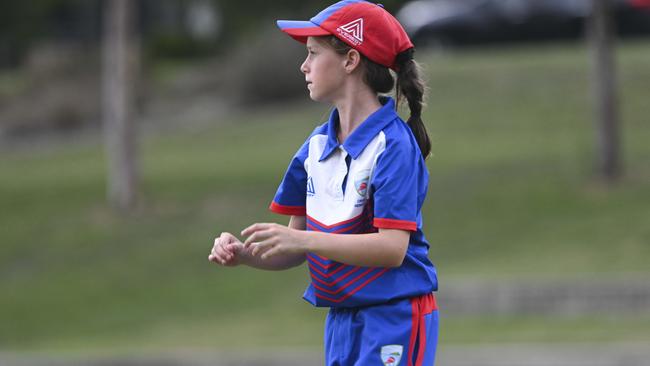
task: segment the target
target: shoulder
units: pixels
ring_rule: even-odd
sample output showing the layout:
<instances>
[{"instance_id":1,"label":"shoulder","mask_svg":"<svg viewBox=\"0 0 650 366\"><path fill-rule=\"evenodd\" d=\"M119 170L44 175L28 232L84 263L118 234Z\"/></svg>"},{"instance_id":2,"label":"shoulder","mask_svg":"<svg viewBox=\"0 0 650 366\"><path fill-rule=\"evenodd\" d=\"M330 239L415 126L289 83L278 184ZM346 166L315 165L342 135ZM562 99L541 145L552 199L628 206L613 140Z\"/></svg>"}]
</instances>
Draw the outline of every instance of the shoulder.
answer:
<instances>
[{"instance_id":1,"label":"shoulder","mask_svg":"<svg viewBox=\"0 0 650 366\"><path fill-rule=\"evenodd\" d=\"M385 148L384 153L395 154L407 159L408 157L415 158L421 154L419 147L411 129L405 121L398 117L386 125L386 126L382 131L385 142Z\"/></svg>"}]
</instances>

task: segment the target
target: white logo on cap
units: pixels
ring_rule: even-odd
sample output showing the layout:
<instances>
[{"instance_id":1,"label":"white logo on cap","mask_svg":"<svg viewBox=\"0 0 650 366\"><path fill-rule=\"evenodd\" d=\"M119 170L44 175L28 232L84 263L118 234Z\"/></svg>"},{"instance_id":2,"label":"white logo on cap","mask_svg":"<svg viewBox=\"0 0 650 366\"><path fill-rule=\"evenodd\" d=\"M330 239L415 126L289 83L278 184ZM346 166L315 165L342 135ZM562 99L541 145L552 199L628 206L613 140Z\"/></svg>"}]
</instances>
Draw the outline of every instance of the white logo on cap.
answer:
<instances>
[{"instance_id":1,"label":"white logo on cap","mask_svg":"<svg viewBox=\"0 0 650 366\"><path fill-rule=\"evenodd\" d=\"M359 18L337 28L338 33L349 41L355 45L360 45L363 41L363 18Z\"/></svg>"}]
</instances>

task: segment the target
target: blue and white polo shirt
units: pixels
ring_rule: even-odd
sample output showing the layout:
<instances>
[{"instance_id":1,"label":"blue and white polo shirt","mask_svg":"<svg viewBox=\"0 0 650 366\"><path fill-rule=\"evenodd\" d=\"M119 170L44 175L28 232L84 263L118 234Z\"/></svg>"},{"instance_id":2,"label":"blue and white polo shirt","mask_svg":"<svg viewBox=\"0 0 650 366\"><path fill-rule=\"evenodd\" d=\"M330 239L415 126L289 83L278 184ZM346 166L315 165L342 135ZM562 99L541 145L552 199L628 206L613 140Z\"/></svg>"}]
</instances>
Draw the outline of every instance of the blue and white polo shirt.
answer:
<instances>
[{"instance_id":1,"label":"blue and white polo shirt","mask_svg":"<svg viewBox=\"0 0 650 366\"><path fill-rule=\"evenodd\" d=\"M269 208L274 212L287 215L306 216L306 230L346 234L357 234L377 232L379 228L410 230L410 242L403 264L397 268L362 267L340 263L312 253L306 254L312 282L304 293L304 299L316 306L341 307L353 307L384 303L392 299L413 297L437 290L436 270L427 255L429 246L422 232L421 208L427 193L428 172L420 150L410 128L396 113L394 99L381 96L382 107L371 115L351 133L342 145L337 138L339 119L337 110L333 109L328 122L316 128L294 156Z\"/></svg>"}]
</instances>

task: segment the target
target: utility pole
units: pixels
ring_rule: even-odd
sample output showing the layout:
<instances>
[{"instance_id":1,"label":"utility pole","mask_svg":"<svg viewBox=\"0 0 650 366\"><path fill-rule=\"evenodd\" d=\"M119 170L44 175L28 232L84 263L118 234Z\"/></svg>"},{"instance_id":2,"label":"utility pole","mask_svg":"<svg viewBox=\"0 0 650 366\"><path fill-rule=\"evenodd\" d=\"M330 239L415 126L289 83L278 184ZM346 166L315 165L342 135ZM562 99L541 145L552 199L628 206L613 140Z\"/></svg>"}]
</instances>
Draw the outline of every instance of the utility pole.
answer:
<instances>
[{"instance_id":1,"label":"utility pole","mask_svg":"<svg viewBox=\"0 0 650 366\"><path fill-rule=\"evenodd\" d=\"M589 39L592 51L592 76L593 94L595 98L595 110L597 137L597 165L599 174L605 181L610 183L616 181L622 173L621 161L617 81L616 77L615 48L615 30L611 0L592 0L592 11L589 23Z\"/></svg>"},{"instance_id":2,"label":"utility pole","mask_svg":"<svg viewBox=\"0 0 650 366\"><path fill-rule=\"evenodd\" d=\"M133 32L135 0L105 0L102 57L102 120L104 132L105 152L107 160L107 193L109 204L122 211L132 210L136 202L138 177L136 159L136 130L133 119L134 90L136 75L137 58L138 54Z\"/></svg>"}]
</instances>

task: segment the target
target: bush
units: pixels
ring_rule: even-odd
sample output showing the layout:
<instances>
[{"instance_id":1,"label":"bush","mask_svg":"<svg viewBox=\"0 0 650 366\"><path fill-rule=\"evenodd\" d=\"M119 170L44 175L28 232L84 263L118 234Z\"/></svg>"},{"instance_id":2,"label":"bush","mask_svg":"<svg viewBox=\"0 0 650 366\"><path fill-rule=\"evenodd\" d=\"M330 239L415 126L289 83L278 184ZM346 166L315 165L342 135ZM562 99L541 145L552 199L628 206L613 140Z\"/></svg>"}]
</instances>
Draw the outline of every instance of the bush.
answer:
<instances>
[{"instance_id":1,"label":"bush","mask_svg":"<svg viewBox=\"0 0 650 366\"><path fill-rule=\"evenodd\" d=\"M229 57L226 63L225 82L228 94L232 96L237 103L245 104L274 102L293 98L306 93L304 78L299 68L306 54L304 46L280 31L276 28L260 30L260 37L250 42L240 42L240 46Z\"/></svg>"}]
</instances>

